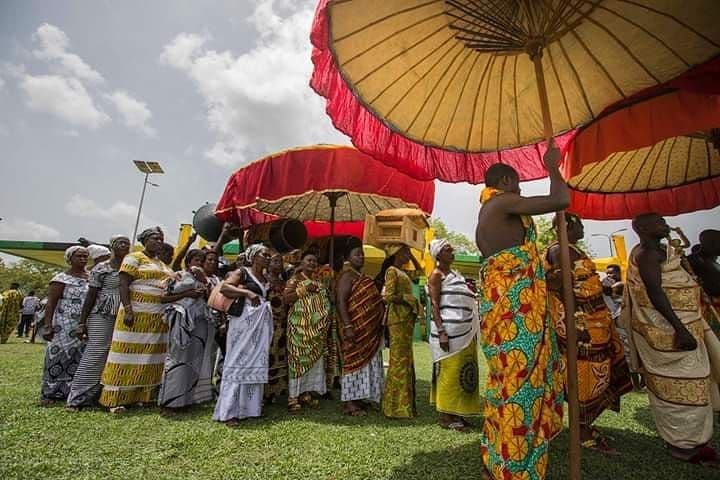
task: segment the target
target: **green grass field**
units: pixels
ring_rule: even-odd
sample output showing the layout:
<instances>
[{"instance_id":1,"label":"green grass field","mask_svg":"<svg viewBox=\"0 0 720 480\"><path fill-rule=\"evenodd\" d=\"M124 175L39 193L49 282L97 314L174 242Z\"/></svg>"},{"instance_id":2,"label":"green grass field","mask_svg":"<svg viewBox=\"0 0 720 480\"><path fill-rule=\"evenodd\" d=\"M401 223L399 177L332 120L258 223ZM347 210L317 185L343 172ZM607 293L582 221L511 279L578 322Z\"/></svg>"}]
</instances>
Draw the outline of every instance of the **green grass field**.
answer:
<instances>
[{"instance_id":1,"label":"green grass field","mask_svg":"<svg viewBox=\"0 0 720 480\"><path fill-rule=\"evenodd\" d=\"M0 346L0 479L49 479L116 478L131 479L182 478L224 479L477 479L480 471L479 433L463 434L444 430L436 425L436 414L427 402L431 364L429 350L425 344L415 345L420 417L412 421L389 421L376 412L365 418L351 419L341 415L339 401L325 401L320 409L296 418L287 416L284 405L266 407L264 419L248 421L239 428L230 429L211 420L212 405L201 406L175 419L161 418L156 409L131 412L121 417L113 417L101 410L67 413L61 406L45 409L37 406L44 346L23 344L13 338L10 344ZM677 462L669 458L654 430L645 394L634 393L624 397L622 414L606 413L597 422L623 456L611 459L592 452L583 453L583 470L585 479L671 479L675 480L720 478L720 473ZM566 478L568 432L564 432L552 443L549 476L552 480ZM716 422L715 447L719 444L720 429Z\"/></svg>"}]
</instances>

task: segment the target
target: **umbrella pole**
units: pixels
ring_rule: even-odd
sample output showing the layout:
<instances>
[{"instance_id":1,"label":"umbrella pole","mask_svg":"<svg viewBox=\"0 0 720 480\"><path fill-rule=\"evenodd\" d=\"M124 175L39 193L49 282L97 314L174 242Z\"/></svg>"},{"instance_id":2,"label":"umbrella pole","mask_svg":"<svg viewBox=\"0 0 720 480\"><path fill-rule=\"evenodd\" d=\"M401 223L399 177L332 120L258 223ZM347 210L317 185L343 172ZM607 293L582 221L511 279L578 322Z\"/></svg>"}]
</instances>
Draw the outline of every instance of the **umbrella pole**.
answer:
<instances>
[{"instance_id":1,"label":"umbrella pole","mask_svg":"<svg viewBox=\"0 0 720 480\"><path fill-rule=\"evenodd\" d=\"M329 255L329 261L332 274L333 278L335 274L334 268L335 244L334 232L335 234L335 212L338 199L347 194L344 192L328 192L323 194L328 198L331 210L330 217L330 232Z\"/></svg>"},{"instance_id":2,"label":"umbrella pole","mask_svg":"<svg viewBox=\"0 0 720 480\"><path fill-rule=\"evenodd\" d=\"M567 386L566 391L569 414L570 443L569 448L569 479L574 480L579 480L581 476L581 463L579 409L578 390L577 355L577 333L575 319L575 308L572 284L566 217L564 211L558 211L558 233L560 248L560 256L565 316L567 331ZM552 124L546 87L542 65L542 47L530 54L534 64L544 127L544 134L549 144L553 136Z\"/></svg>"}]
</instances>

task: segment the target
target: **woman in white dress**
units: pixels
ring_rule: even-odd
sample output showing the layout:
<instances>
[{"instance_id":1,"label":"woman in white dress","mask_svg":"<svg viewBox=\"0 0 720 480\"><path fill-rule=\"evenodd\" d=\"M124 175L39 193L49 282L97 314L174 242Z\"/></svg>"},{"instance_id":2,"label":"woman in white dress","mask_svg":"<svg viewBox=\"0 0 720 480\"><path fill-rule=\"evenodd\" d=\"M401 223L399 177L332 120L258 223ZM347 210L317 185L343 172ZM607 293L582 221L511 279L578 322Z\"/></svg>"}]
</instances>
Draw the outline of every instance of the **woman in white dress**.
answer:
<instances>
[{"instance_id":1,"label":"woman in white dress","mask_svg":"<svg viewBox=\"0 0 720 480\"><path fill-rule=\"evenodd\" d=\"M273 330L272 310L267 298L269 284L264 272L269 260L268 249L261 245L251 245L245 252L250 267L242 267L231 273L221 286L221 292L224 296L236 299L228 312L228 325L226 353L219 395L213 418L232 427L248 417L261 417L263 397L263 386L268 382L269 352Z\"/></svg>"}]
</instances>

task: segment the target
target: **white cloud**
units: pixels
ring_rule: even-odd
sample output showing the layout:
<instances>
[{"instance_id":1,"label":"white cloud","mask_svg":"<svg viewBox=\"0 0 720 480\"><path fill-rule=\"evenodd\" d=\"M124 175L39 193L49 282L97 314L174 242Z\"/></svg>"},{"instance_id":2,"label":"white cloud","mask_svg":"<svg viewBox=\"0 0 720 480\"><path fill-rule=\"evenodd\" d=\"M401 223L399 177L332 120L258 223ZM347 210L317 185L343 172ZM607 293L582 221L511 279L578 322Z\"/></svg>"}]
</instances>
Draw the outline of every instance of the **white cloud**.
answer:
<instances>
[{"instance_id":1,"label":"white cloud","mask_svg":"<svg viewBox=\"0 0 720 480\"><path fill-rule=\"evenodd\" d=\"M116 227L128 230L133 227L137 213L137 205L129 204L123 201L117 201L109 206L104 206L99 204L95 201L79 194L75 194L65 203L65 211L72 216L101 221ZM161 223L152 218L142 214L140 221L140 228L149 225L160 225L166 233L168 231Z\"/></svg>"},{"instance_id":2,"label":"white cloud","mask_svg":"<svg viewBox=\"0 0 720 480\"><path fill-rule=\"evenodd\" d=\"M30 108L37 111L52 114L75 125L95 129L110 121L110 117L97 108L92 98L81 82L73 77L66 77L55 75L34 75L25 74L19 84L27 96L27 103Z\"/></svg>"},{"instance_id":3,"label":"white cloud","mask_svg":"<svg viewBox=\"0 0 720 480\"><path fill-rule=\"evenodd\" d=\"M50 62L58 66L59 71L64 74L76 77L84 81L95 83L100 83L104 81L102 75L91 67L77 55L67 51L70 43L69 39L65 33L57 27L47 23L43 23L37 30L33 36L34 40L39 43L40 48L32 51L36 58Z\"/></svg>"},{"instance_id":4,"label":"white cloud","mask_svg":"<svg viewBox=\"0 0 720 480\"><path fill-rule=\"evenodd\" d=\"M156 130L147 124L153 115L145 103L136 99L126 92L121 90L118 90L110 94L105 95L105 98L112 103L122 117L126 126L132 129L138 130L148 136L152 137L156 135Z\"/></svg>"},{"instance_id":5,"label":"white cloud","mask_svg":"<svg viewBox=\"0 0 720 480\"><path fill-rule=\"evenodd\" d=\"M45 241L58 239L60 235L59 231L52 227L29 220L23 219L4 219L0 221L0 238L7 240L28 240Z\"/></svg>"},{"instance_id":6,"label":"white cloud","mask_svg":"<svg viewBox=\"0 0 720 480\"><path fill-rule=\"evenodd\" d=\"M347 142L346 138L334 129L324 112L323 101L308 86L311 70L309 33L315 6L315 1L278 2L271 0L256 0L254 12L247 20L257 30L258 40L250 51L237 55L229 51L218 52L206 47L211 40L207 35L181 33L165 46L160 59L162 63L182 71L192 79L206 103L208 128L216 134L216 143L206 151L205 156L218 165L235 165L252 159L251 155L258 155L291 146L313 143Z\"/></svg>"}]
</instances>

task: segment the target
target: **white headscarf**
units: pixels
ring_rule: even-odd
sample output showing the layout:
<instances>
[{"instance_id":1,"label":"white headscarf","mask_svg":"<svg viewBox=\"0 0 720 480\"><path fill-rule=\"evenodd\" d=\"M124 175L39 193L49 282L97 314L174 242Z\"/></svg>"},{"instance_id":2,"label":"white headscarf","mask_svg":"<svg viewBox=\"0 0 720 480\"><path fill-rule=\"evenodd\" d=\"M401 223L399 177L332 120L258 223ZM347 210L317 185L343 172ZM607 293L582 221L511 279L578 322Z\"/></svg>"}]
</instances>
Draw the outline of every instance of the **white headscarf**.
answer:
<instances>
[{"instance_id":1,"label":"white headscarf","mask_svg":"<svg viewBox=\"0 0 720 480\"><path fill-rule=\"evenodd\" d=\"M121 234L116 234L112 236L111 235L109 245L111 249L113 249L116 242L123 239L128 241L128 243L131 243L129 237L125 235Z\"/></svg>"},{"instance_id":2,"label":"white headscarf","mask_svg":"<svg viewBox=\"0 0 720 480\"><path fill-rule=\"evenodd\" d=\"M267 248L261 244L253 244L246 248L245 253L246 260L249 265L252 265L255 258L261 252Z\"/></svg>"},{"instance_id":3,"label":"white headscarf","mask_svg":"<svg viewBox=\"0 0 720 480\"><path fill-rule=\"evenodd\" d=\"M445 246L449 245L449 242L445 239L435 239L430 242L429 247L430 253L433 259L437 260L440 253Z\"/></svg>"},{"instance_id":4,"label":"white headscarf","mask_svg":"<svg viewBox=\"0 0 720 480\"><path fill-rule=\"evenodd\" d=\"M111 255L111 251L108 248L101 245L97 245L93 244L88 246L87 249L90 257L95 260L101 257Z\"/></svg>"},{"instance_id":5,"label":"white headscarf","mask_svg":"<svg viewBox=\"0 0 720 480\"><path fill-rule=\"evenodd\" d=\"M71 265L71 260L74 254L81 250L86 251L88 250L84 247L79 245L74 245L65 250L64 254L64 258L65 262L69 265Z\"/></svg>"}]
</instances>

